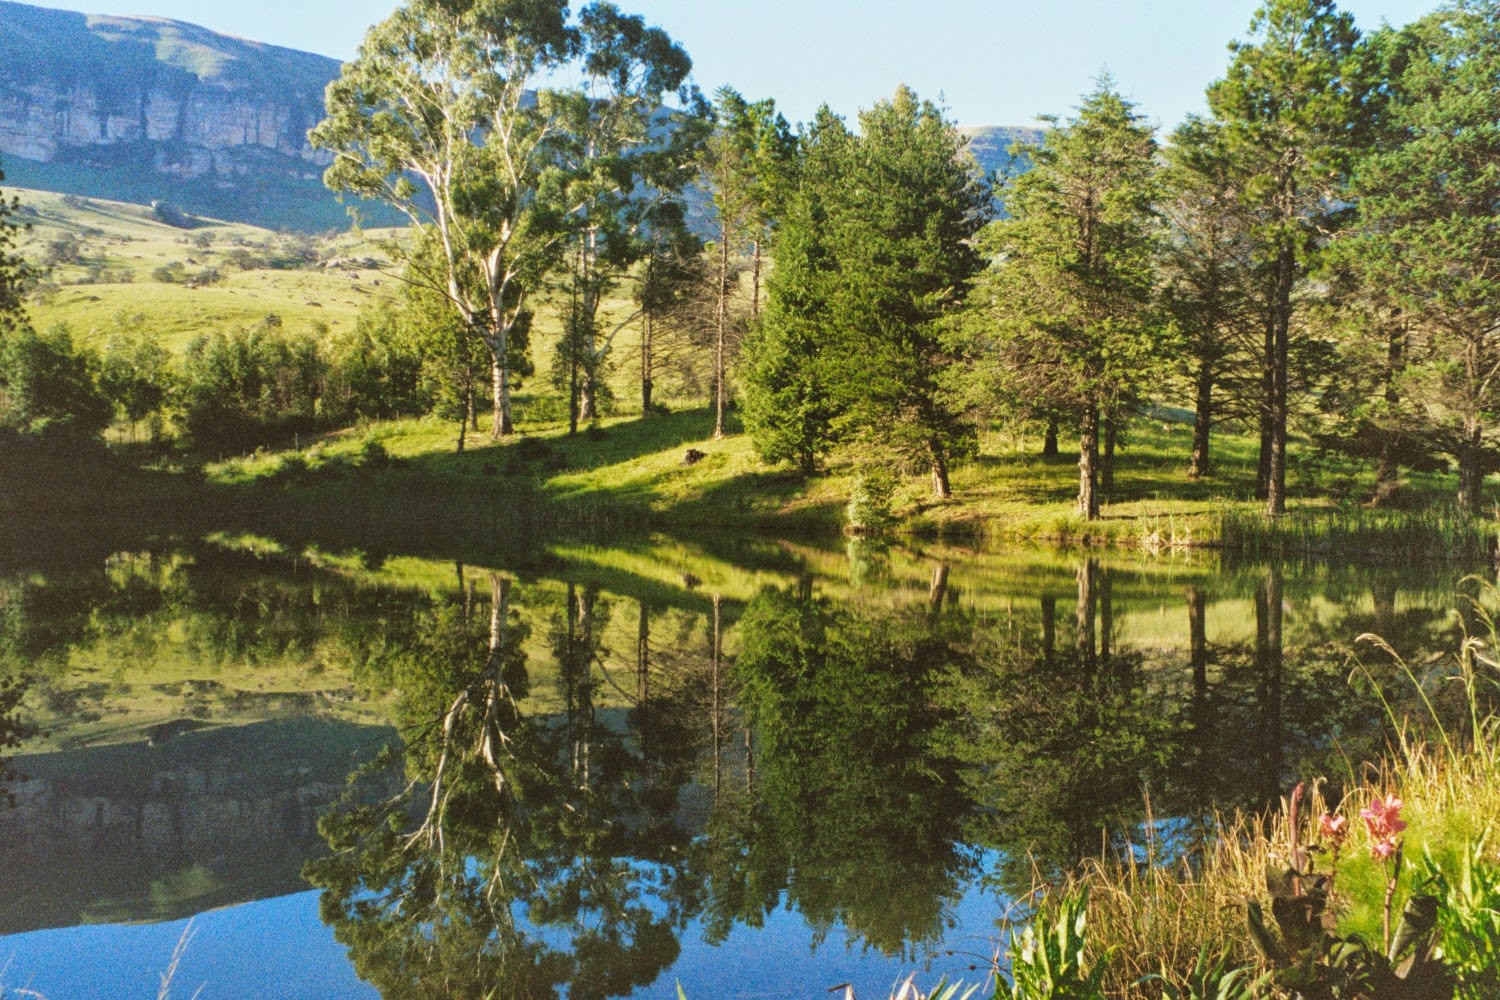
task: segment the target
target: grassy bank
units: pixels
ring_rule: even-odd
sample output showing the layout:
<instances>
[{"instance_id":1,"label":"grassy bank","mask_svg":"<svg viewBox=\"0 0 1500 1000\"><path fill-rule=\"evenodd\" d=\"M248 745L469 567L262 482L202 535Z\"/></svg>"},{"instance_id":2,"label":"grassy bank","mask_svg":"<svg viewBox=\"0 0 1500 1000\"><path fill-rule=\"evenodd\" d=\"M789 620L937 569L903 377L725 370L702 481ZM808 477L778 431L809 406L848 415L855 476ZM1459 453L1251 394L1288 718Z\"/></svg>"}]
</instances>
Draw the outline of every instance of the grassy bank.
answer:
<instances>
[{"instance_id":1,"label":"grassy bank","mask_svg":"<svg viewBox=\"0 0 1500 1000\"><path fill-rule=\"evenodd\" d=\"M953 498L935 502L923 476L872 468L854 448L833 455L819 474L809 477L761 463L743 432L713 441L710 415L701 409L610 418L573 436L546 414L546 400L521 400L517 407L525 434L497 442L471 431L464 452L456 452L457 426L429 418L374 423L198 465L188 456L117 449L109 456L14 442L0 456L15 473L0 484L0 512L20 534L45 540L143 530L142 512L150 511L157 533L249 532L339 550L438 556L510 551L546 536L608 538L646 534L835 538L846 529L849 498L871 474L889 479L884 530L895 536L965 545L1019 543L1160 551L1215 548L1256 556L1483 560L1494 552L1494 520L1457 515L1450 504L1451 477L1435 473L1408 477L1399 510L1371 510L1361 505L1372 484L1366 470L1340 460L1293 462L1291 513L1267 520L1254 497L1254 441L1225 435L1218 439L1217 473L1193 480L1185 472L1186 427L1138 421L1118 459L1116 482L1099 521L1082 522L1073 510L1076 472L1073 455L1039 458L1037 441L991 432L976 457L955 470Z\"/></svg>"},{"instance_id":2,"label":"grassy bank","mask_svg":"<svg viewBox=\"0 0 1500 1000\"><path fill-rule=\"evenodd\" d=\"M294 450L271 451L208 465L208 482L237 491L275 486L309 518L319 510L408 509L434 502L424 489L441 495L436 508L455 511L438 520L492 518L501 530L509 509L523 508L554 526L679 532L712 530L829 536L844 530L848 500L870 468L853 449L834 455L820 475L806 477L761 463L743 433L712 441L710 417L699 409L668 414L610 419L573 437L560 424L528 424L526 436L499 443L471 434L465 453L455 453L456 428L429 419L378 424L334 435ZM1353 464L1331 461L1293 463L1293 506L1288 516L1269 522L1254 497L1254 443L1246 438L1220 437L1216 476L1193 480L1186 476L1187 427L1140 421L1120 456L1114 489L1100 521L1084 522L1073 512L1076 472L1073 455L1040 459L1034 441L991 433L975 459L955 470L953 499L935 502L922 476L894 477L888 506L889 530L899 535L967 542L1028 542L1158 549L1220 547L1253 554L1324 555L1385 553L1392 558L1483 555L1493 547L1494 525L1453 513L1448 497L1452 486L1445 475L1413 475L1406 483L1403 509L1370 511L1359 504L1370 488L1368 473ZM340 475L361 464L372 449L389 461L352 491Z\"/></svg>"}]
</instances>

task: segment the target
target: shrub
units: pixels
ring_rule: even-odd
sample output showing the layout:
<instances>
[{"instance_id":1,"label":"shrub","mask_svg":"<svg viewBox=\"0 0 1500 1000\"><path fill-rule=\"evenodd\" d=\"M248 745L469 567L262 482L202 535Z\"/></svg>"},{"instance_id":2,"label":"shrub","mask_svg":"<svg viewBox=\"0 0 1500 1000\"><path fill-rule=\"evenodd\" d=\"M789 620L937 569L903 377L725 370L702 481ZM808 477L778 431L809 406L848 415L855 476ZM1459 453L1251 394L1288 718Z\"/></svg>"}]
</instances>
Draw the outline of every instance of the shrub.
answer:
<instances>
[{"instance_id":1,"label":"shrub","mask_svg":"<svg viewBox=\"0 0 1500 1000\"><path fill-rule=\"evenodd\" d=\"M25 327L11 332L0 341L0 425L31 435L95 437L109 424L112 408L97 384L98 360L91 352L76 349L67 328L59 327L42 336Z\"/></svg>"},{"instance_id":2,"label":"shrub","mask_svg":"<svg viewBox=\"0 0 1500 1000\"><path fill-rule=\"evenodd\" d=\"M183 416L192 444L201 450L223 452L249 449L322 426L319 405L328 363L311 337L285 335L263 324L197 339L184 357Z\"/></svg>"},{"instance_id":3,"label":"shrub","mask_svg":"<svg viewBox=\"0 0 1500 1000\"><path fill-rule=\"evenodd\" d=\"M878 533L886 528L892 520L890 505L895 483L888 475L879 472L862 474L856 481L846 511L848 529L855 534L869 534Z\"/></svg>"},{"instance_id":4,"label":"shrub","mask_svg":"<svg viewBox=\"0 0 1500 1000\"><path fill-rule=\"evenodd\" d=\"M152 272L152 280L161 283L183 283L186 279L186 267L181 261L173 261L156 267Z\"/></svg>"}]
</instances>

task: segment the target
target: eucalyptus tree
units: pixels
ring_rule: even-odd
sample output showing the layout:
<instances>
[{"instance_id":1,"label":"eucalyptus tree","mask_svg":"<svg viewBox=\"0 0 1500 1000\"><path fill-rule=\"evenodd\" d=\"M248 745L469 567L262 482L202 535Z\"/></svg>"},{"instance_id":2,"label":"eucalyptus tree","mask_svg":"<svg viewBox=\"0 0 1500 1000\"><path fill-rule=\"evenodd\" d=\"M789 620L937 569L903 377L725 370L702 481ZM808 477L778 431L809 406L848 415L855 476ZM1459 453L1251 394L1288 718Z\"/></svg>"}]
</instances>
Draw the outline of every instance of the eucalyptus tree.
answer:
<instances>
[{"instance_id":1,"label":"eucalyptus tree","mask_svg":"<svg viewBox=\"0 0 1500 1000\"><path fill-rule=\"evenodd\" d=\"M544 96L541 105L560 130L556 150L567 244L564 290L568 303L559 360L569 390L571 425L597 417L614 338L637 318L635 312L619 320L607 331L601 328L601 308L650 251L653 232L681 224L680 192L695 177L697 153L707 132L705 101L688 80L692 63L685 50L665 32L607 2L595 2L580 11L581 87Z\"/></svg>"},{"instance_id":2,"label":"eucalyptus tree","mask_svg":"<svg viewBox=\"0 0 1500 1000\"><path fill-rule=\"evenodd\" d=\"M1326 231L1346 206L1339 198L1351 154L1360 136L1361 90L1356 57L1360 35L1350 14L1338 10L1332 0L1265 0L1249 26L1255 41L1231 44L1232 61L1225 77L1208 87L1210 112L1223 126L1226 146L1241 173L1241 205L1256 216L1253 229L1260 298L1263 302L1262 335L1261 451L1258 486L1270 515L1285 513L1288 405L1296 297Z\"/></svg>"},{"instance_id":3,"label":"eucalyptus tree","mask_svg":"<svg viewBox=\"0 0 1500 1000\"><path fill-rule=\"evenodd\" d=\"M1458 506L1472 513L1480 509L1484 474L1495 467L1500 414L1500 242L1496 238L1496 206L1500 204L1500 90L1500 1L1456 0L1406 29L1399 75L1393 79L1389 116L1396 140L1375 149L1359 163L1351 188L1359 207L1358 225L1343 247L1369 288L1378 288L1387 306L1398 311L1412 349L1401 371L1401 387L1420 403L1438 447L1458 460Z\"/></svg>"},{"instance_id":4,"label":"eucalyptus tree","mask_svg":"<svg viewBox=\"0 0 1500 1000\"><path fill-rule=\"evenodd\" d=\"M662 372L675 366L681 370L694 346L694 334L700 325L703 310L696 294L706 280L705 264L702 258L703 243L684 222L683 224L652 227L635 295L641 327L639 350L640 395L642 415L653 413L654 395Z\"/></svg>"},{"instance_id":5,"label":"eucalyptus tree","mask_svg":"<svg viewBox=\"0 0 1500 1000\"><path fill-rule=\"evenodd\" d=\"M1000 390L1048 409L1078 413L1080 432L1078 512L1088 520L1100 516L1099 473L1101 415L1115 410L1150 373L1159 355L1160 326L1156 310L1154 259L1159 227L1154 206L1158 185L1154 131L1106 77L1085 97L1074 118L1055 125L1032 152L1033 169L1008 181L1002 201L1010 217L993 223L984 238L995 262L988 276L987 293L998 332Z\"/></svg>"},{"instance_id":6,"label":"eucalyptus tree","mask_svg":"<svg viewBox=\"0 0 1500 1000\"><path fill-rule=\"evenodd\" d=\"M401 212L441 249L428 283L441 290L490 352L493 407L492 436L511 432L511 368L527 313L527 298L554 260L563 239L562 209L552 197L557 187L554 148L558 126L536 88L579 53L584 40L570 20L565 0L411 0L368 31L356 57L327 88L327 117L308 135L313 145L336 154L324 177L330 189L383 200Z\"/></svg>"},{"instance_id":7,"label":"eucalyptus tree","mask_svg":"<svg viewBox=\"0 0 1500 1000\"><path fill-rule=\"evenodd\" d=\"M752 259L750 320L758 319L762 251L795 156L795 141L786 122L770 99L749 103L734 89L725 86L715 94L713 132L702 150L701 175L711 193L714 211L716 268L714 322L715 439L723 437L728 396L727 379L735 324L730 303L736 286L733 259L741 245L749 244Z\"/></svg>"}]
</instances>

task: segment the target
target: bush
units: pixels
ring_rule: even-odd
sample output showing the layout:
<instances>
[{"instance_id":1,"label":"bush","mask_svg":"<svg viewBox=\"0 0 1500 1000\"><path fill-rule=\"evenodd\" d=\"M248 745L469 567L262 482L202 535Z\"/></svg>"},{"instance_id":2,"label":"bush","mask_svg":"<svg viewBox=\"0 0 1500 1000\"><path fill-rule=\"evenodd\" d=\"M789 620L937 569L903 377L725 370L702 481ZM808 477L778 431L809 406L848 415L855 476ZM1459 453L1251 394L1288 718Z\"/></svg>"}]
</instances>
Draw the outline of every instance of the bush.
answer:
<instances>
[{"instance_id":1,"label":"bush","mask_svg":"<svg viewBox=\"0 0 1500 1000\"><path fill-rule=\"evenodd\" d=\"M183 283L186 279L186 267L181 261L173 261L160 266L152 270L152 280L161 283Z\"/></svg>"},{"instance_id":2,"label":"bush","mask_svg":"<svg viewBox=\"0 0 1500 1000\"><path fill-rule=\"evenodd\" d=\"M195 448L214 453L246 450L323 427L319 408L328 365L317 343L310 337L285 335L263 324L197 339L190 347L184 360L183 413L185 427Z\"/></svg>"},{"instance_id":3,"label":"bush","mask_svg":"<svg viewBox=\"0 0 1500 1000\"><path fill-rule=\"evenodd\" d=\"M112 406L98 387L98 360L92 353L76 349L66 328L59 327L42 336L27 328L16 329L0 340L0 425L31 435L89 438L99 435L111 420Z\"/></svg>"},{"instance_id":4,"label":"bush","mask_svg":"<svg viewBox=\"0 0 1500 1000\"><path fill-rule=\"evenodd\" d=\"M420 415L429 411L433 404L430 388L423 377L424 358L419 346L407 337L392 318L367 312L362 314L354 331L337 339L333 345L324 404L326 415L332 420L383 419Z\"/></svg>"},{"instance_id":5,"label":"bush","mask_svg":"<svg viewBox=\"0 0 1500 1000\"><path fill-rule=\"evenodd\" d=\"M387 468L391 465L392 459L386 448L377 440L372 439L366 441L360 450L359 461L360 468L371 470L379 470Z\"/></svg>"},{"instance_id":6,"label":"bush","mask_svg":"<svg viewBox=\"0 0 1500 1000\"><path fill-rule=\"evenodd\" d=\"M888 526L892 519L890 506L895 484L888 475L879 472L862 474L856 481L846 511L848 530L858 534L880 532Z\"/></svg>"}]
</instances>

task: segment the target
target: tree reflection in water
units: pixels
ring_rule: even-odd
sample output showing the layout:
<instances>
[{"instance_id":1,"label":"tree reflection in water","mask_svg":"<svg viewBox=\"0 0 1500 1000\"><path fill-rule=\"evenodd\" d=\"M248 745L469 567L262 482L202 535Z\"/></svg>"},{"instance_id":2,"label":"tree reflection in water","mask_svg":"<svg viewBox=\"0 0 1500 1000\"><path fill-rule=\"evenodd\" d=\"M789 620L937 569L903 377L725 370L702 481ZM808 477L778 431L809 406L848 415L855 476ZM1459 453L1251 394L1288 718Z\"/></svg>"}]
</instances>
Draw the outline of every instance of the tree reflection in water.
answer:
<instances>
[{"instance_id":1,"label":"tree reflection in water","mask_svg":"<svg viewBox=\"0 0 1500 1000\"><path fill-rule=\"evenodd\" d=\"M404 741L359 773L347 800L320 825L333 854L307 866L328 920L365 978L394 996L572 997L618 996L659 980L684 949L800 915L812 933L911 961L946 938L957 903L993 857L999 884L1015 891L1143 830L1148 793L1160 831L1184 834L1214 806L1261 806L1295 778L1333 773L1342 753L1359 759L1384 737L1380 701L1348 686L1351 638L1369 630L1388 636L1414 662L1454 647L1453 572L1413 590L1411 574L1252 564L1181 572L1050 558L985 575L983 567L932 559L917 566L864 543L838 572L785 578L747 601L698 582L672 589L619 575L608 593L575 567L566 579L523 584L457 567L458 586L439 596L213 552L113 560L101 573L0 581L0 677L36 678L25 703L48 725L102 711L150 673L106 684L69 666L80 650L92 661L183 657L206 679L224 665L334 664L339 684L370 695L361 711L384 722L389 704ZM213 711L307 710L313 695L218 694ZM0 756L15 745L21 680L0 684ZM1393 666L1372 657L1369 667L1395 692L1404 689Z\"/></svg>"},{"instance_id":2,"label":"tree reflection in water","mask_svg":"<svg viewBox=\"0 0 1500 1000\"><path fill-rule=\"evenodd\" d=\"M400 715L406 738L404 761L408 782L400 795L375 807L348 806L327 816L321 826L334 854L307 866L308 879L322 890L322 915L348 949L359 973L389 997L552 997L564 982L571 998L615 997L654 980L677 956L681 914L661 893L660 881L632 858L630 756L617 748L619 736L595 724L589 693L598 606L572 590L552 642L567 689L567 710L562 724L526 717L517 707L527 685L523 624L510 605L511 583L493 576L487 620L481 628L473 605L436 608L421 638L391 667L402 692Z\"/></svg>"}]
</instances>

